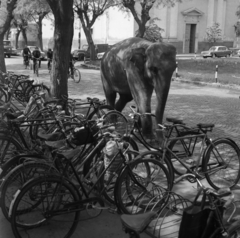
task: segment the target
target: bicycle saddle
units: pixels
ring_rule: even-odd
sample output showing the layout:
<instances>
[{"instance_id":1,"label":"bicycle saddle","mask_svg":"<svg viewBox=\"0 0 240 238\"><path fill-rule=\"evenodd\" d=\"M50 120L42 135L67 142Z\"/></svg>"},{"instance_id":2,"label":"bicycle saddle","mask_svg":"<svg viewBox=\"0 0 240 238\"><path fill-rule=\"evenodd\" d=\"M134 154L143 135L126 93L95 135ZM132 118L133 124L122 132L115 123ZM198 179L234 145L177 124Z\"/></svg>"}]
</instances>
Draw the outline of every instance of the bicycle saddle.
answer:
<instances>
[{"instance_id":1,"label":"bicycle saddle","mask_svg":"<svg viewBox=\"0 0 240 238\"><path fill-rule=\"evenodd\" d=\"M67 159L71 159L81 151L81 148L79 147L74 148L76 149L71 149L60 151L57 152L57 155L63 156Z\"/></svg>"},{"instance_id":2,"label":"bicycle saddle","mask_svg":"<svg viewBox=\"0 0 240 238\"><path fill-rule=\"evenodd\" d=\"M100 100L97 98L93 98L87 97L88 102L89 101L98 102Z\"/></svg>"},{"instance_id":3,"label":"bicycle saddle","mask_svg":"<svg viewBox=\"0 0 240 238\"><path fill-rule=\"evenodd\" d=\"M212 128L216 125L212 124L208 124L200 123L196 125L200 128Z\"/></svg>"},{"instance_id":4,"label":"bicycle saddle","mask_svg":"<svg viewBox=\"0 0 240 238\"><path fill-rule=\"evenodd\" d=\"M151 211L146 213L134 215L127 215L125 214L121 216L121 220L124 227L136 232L139 233L143 232L143 231L148 225L152 219L156 214L156 212Z\"/></svg>"},{"instance_id":5,"label":"bicycle saddle","mask_svg":"<svg viewBox=\"0 0 240 238\"><path fill-rule=\"evenodd\" d=\"M176 118L168 118L170 117L166 118L167 121L175 124L184 124L186 123L183 123L183 120Z\"/></svg>"},{"instance_id":6,"label":"bicycle saddle","mask_svg":"<svg viewBox=\"0 0 240 238\"><path fill-rule=\"evenodd\" d=\"M48 141L54 141L59 140L59 139L62 135L62 133L58 132L51 133L47 134L43 132L39 132L37 135L40 139Z\"/></svg>"}]
</instances>

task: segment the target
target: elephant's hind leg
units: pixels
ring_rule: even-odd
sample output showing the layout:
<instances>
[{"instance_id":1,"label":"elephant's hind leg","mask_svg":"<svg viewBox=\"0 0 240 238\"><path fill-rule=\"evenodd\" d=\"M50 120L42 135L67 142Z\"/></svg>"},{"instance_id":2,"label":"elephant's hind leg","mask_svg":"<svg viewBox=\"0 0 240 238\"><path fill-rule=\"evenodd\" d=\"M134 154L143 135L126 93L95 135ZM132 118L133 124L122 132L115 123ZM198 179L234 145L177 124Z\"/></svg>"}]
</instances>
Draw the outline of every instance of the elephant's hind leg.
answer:
<instances>
[{"instance_id":1,"label":"elephant's hind leg","mask_svg":"<svg viewBox=\"0 0 240 238\"><path fill-rule=\"evenodd\" d=\"M116 110L121 112L128 102L129 102L133 99L132 95L126 94L119 94L119 98L115 105L115 108Z\"/></svg>"}]
</instances>

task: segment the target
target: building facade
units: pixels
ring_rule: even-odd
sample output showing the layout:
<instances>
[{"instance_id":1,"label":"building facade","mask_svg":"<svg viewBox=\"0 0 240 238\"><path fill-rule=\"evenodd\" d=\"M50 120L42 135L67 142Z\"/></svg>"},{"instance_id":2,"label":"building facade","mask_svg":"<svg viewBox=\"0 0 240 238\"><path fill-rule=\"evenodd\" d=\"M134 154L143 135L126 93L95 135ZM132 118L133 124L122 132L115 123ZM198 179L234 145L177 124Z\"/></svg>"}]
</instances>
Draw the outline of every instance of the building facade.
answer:
<instances>
[{"instance_id":1,"label":"building facade","mask_svg":"<svg viewBox=\"0 0 240 238\"><path fill-rule=\"evenodd\" d=\"M218 45L225 45L229 47L239 47L233 43L236 42L236 38L234 26L238 20L236 14L237 7L240 5L240 0L182 0L182 3L178 3L173 7L152 8L151 13L151 17L156 17L160 18L159 25L164 30L163 35L164 40L175 45L177 49L178 53L192 53L199 52L203 50L209 49L212 44L206 41L206 32L207 28L212 27L214 23L219 23L219 27L221 30L221 39L217 42L213 44Z\"/></svg>"},{"instance_id":2,"label":"building facade","mask_svg":"<svg viewBox=\"0 0 240 238\"><path fill-rule=\"evenodd\" d=\"M230 47L235 47L240 48L240 43L238 44L235 33L234 26L238 20L236 14L237 8L240 4L240 0L182 0L182 3L176 3L174 7L153 7L150 12L151 18L157 17L160 20L155 22L165 31L162 32L163 40L176 46L178 53L196 53L208 49L213 45L206 40L206 32L207 28L212 27L214 23L219 23L222 35L220 40L214 44L217 45L224 45ZM131 14L122 13L118 8L112 8L107 11L100 17L96 21L93 27L93 39L96 44L107 43L110 45L114 44L124 39L134 36L138 27ZM72 49L80 48L87 43L86 38L79 22L79 19L76 19L74 25L74 33ZM52 40L54 28L47 20L44 20L43 35L44 48L52 47ZM136 6L136 7L140 14L140 5Z\"/></svg>"}]
</instances>

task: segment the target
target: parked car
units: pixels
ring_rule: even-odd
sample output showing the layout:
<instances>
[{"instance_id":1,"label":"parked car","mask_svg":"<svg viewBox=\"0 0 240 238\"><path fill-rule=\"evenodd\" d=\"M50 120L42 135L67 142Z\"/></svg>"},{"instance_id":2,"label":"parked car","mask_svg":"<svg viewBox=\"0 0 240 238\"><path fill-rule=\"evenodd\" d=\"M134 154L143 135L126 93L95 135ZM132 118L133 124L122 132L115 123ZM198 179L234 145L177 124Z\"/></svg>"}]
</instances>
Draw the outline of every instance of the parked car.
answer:
<instances>
[{"instance_id":1,"label":"parked car","mask_svg":"<svg viewBox=\"0 0 240 238\"><path fill-rule=\"evenodd\" d=\"M240 50L237 51L237 56L240 57Z\"/></svg>"},{"instance_id":2,"label":"parked car","mask_svg":"<svg viewBox=\"0 0 240 238\"><path fill-rule=\"evenodd\" d=\"M8 40L3 40L4 51L4 55L5 57L8 56L10 58L12 54L12 49L11 42Z\"/></svg>"},{"instance_id":3,"label":"parked car","mask_svg":"<svg viewBox=\"0 0 240 238\"><path fill-rule=\"evenodd\" d=\"M15 48L12 48L12 53L11 54L12 56L16 56L20 55L19 51Z\"/></svg>"},{"instance_id":4,"label":"parked car","mask_svg":"<svg viewBox=\"0 0 240 238\"><path fill-rule=\"evenodd\" d=\"M76 60L83 60L87 58L90 58L90 47L87 45L83 45L82 49L77 49L73 51L72 52L73 58ZM108 44L95 44L96 50L97 55L101 53L103 53L103 54L108 50L109 46ZM97 57L98 59L98 56Z\"/></svg>"},{"instance_id":5,"label":"parked car","mask_svg":"<svg viewBox=\"0 0 240 238\"><path fill-rule=\"evenodd\" d=\"M41 60L45 60L46 56L45 52L44 52L39 49L41 54ZM30 49L31 53L35 50L36 46L26 46ZM22 49L21 54L23 57L23 51Z\"/></svg>"},{"instance_id":6,"label":"parked car","mask_svg":"<svg viewBox=\"0 0 240 238\"><path fill-rule=\"evenodd\" d=\"M78 61L84 60L84 57L86 53L86 50L81 49L77 49L73 51L72 52L73 58L76 60L80 60Z\"/></svg>"},{"instance_id":7,"label":"parked car","mask_svg":"<svg viewBox=\"0 0 240 238\"><path fill-rule=\"evenodd\" d=\"M211 57L215 58L213 57L228 57L232 55L232 51L230 50L225 46L215 46L211 47L208 51L202 51L201 54L203 57L204 58Z\"/></svg>"}]
</instances>

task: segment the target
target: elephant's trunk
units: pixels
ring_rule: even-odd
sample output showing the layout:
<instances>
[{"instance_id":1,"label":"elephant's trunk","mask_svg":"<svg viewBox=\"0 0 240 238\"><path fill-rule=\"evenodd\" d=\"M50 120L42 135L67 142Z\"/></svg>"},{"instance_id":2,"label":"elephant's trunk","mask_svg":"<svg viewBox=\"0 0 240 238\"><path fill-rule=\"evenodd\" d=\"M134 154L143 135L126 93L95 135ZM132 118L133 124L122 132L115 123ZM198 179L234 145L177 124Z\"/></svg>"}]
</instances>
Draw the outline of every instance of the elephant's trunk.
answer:
<instances>
[{"instance_id":1,"label":"elephant's trunk","mask_svg":"<svg viewBox=\"0 0 240 238\"><path fill-rule=\"evenodd\" d=\"M158 78L154 79L153 81L157 99L157 103L155 112L157 123L158 123L162 124L163 118L163 116L167 100L170 87L172 74L170 74L166 76L166 73L164 73L164 77L159 69Z\"/></svg>"}]
</instances>

